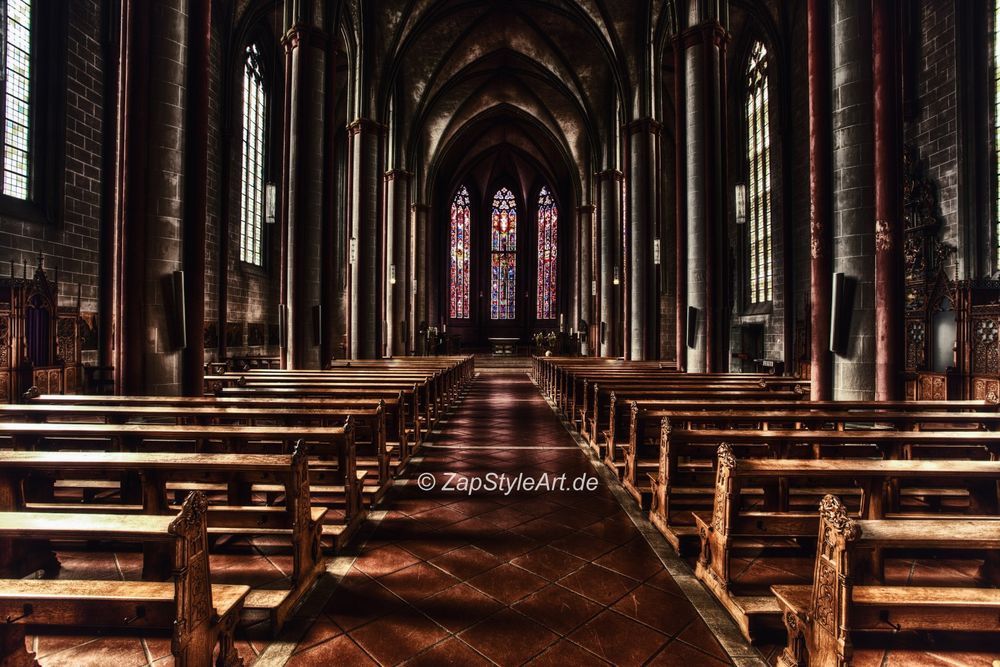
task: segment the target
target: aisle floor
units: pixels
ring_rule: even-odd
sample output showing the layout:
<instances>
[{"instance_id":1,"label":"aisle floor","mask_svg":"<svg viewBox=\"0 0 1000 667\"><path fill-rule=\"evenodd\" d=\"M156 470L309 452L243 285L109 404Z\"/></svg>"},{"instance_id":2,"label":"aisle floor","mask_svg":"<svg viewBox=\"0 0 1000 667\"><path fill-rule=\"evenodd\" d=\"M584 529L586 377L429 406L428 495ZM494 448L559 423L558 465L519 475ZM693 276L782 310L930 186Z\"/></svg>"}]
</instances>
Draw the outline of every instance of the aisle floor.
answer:
<instances>
[{"instance_id":1,"label":"aisle floor","mask_svg":"<svg viewBox=\"0 0 1000 667\"><path fill-rule=\"evenodd\" d=\"M462 402L421 452L422 460L407 473L408 483L387 504L387 513L319 617L301 640L288 665L524 665L728 665L725 652L611 493L530 380L524 375L479 376ZM519 474L568 488L510 493L458 490L476 479L498 483L500 472L513 479ZM436 487L426 492L416 484L432 475ZM593 490L572 491L573 481Z\"/></svg>"}]
</instances>

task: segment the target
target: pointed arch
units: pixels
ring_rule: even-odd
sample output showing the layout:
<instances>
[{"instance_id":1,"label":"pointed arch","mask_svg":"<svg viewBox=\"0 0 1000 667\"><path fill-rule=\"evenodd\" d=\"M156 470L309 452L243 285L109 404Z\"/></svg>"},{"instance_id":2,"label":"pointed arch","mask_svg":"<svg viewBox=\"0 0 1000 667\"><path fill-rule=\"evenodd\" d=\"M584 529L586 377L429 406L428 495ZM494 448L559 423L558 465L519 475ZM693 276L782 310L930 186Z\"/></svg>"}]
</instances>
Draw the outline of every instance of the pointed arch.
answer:
<instances>
[{"instance_id":1,"label":"pointed arch","mask_svg":"<svg viewBox=\"0 0 1000 667\"><path fill-rule=\"evenodd\" d=\"M537 290L536 313L537 319L556 319L557 308L558 208L552 195L547 186L543 186L539 194L537 217Z\"/></svg>"},{"instance_id":2,"label":"pointed arch","mask_svg":"<svg viewBox=\"0 0 1000 667\"><path fill-rule=\"evenodd\" d=\"M513 194L507 187L501 187L493 197L491 221L491 299L490 316L492 320L512 320L516 318L517 231L517 204Z\"/></svg>"},{"instance_id":3,"label":"pointed arch","mask_svg":"<svg viewBox=\"0 0 1000 667\"><path fill-rule=\"evenodd\" d=\"M745 72L746 94L745 114L746 132L746 156L748 171L747 194L747 277L748 301L751 305L771 302L773 294L772 228L771 169L768 74L768 52L763 43L758 41L752 45Z\"/></svg>"},{"instance_id":4,"label":"pointed arch","mask_svg":"<svg viewBox=\"0 0 1000 667\"><path fill-rule=\"evenodd\" d=\"M242 136L240 234L240 260L258 266L263 265L263 225L265 201L265 177L266 113L267 105L262 62L260 50L254 41L245 48L244 59L242 114Z\"/></svg>"},{"instance_id":5,"label":"pointed arch","mask_svg":"<svg viewBox=\"0 0 1000 667\"><path fill-rule=\"evenodd\" d=\"M461 185L451 204L450 227L450 299L449 316L453 319L468 319L470 315L470 267L471 245L471 214L469 193L466 187Z\"/></svg>"}]
</instances>

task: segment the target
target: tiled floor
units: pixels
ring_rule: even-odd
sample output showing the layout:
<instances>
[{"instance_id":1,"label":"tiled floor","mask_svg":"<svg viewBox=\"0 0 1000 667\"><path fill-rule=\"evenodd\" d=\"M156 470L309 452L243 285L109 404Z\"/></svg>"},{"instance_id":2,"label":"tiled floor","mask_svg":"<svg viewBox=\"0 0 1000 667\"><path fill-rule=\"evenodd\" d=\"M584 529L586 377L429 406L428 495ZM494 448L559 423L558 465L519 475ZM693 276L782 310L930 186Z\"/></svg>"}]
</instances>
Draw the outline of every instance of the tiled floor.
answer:
<instances>
[{"instance_id":1,"label":"tiled floor","mask_svg":"<svg viewBox=\"0 0 1000 667\"><path fill-rule=\"evenodd\" d=\"M473 492L446 491L442 485L489 474L566 476L566 484L581 475L593 476L593 469L526 375L489 375L478 378L465 400L423 452L423 462L409 475L432 474L436 489L422 492L415 483L404 487L388 506L389 511L315 624L309 629L288 664L531 665L710 665L727 663L724 652L604 485L593 491Z\"/></svg>"}]
</instances>

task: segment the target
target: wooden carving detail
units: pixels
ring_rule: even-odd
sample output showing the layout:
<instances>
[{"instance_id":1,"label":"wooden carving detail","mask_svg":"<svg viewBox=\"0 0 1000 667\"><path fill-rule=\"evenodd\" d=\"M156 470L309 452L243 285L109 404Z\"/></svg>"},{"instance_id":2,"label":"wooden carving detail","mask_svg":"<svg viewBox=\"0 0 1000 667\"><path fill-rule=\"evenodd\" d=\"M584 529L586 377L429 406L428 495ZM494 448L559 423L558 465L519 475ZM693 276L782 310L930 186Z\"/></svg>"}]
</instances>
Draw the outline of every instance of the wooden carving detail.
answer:
<instances>
[{"instance_id":1,"label":"wooden carving detail","mask_svg":"<svg viewBox=\"0 0 1000 667\"><path fill-rule=\"evenodd\" d=\"M1000 347L997 343L998 337L998 326L997 321L991 318L983 318L974 322L972 332L972 345L973 359L972 372L979 374L995 374L1000 373Z\"/></svg>"},{"instance_id":2,"label":"wooden carving detail","mask_svg":"<svg viewBox=\"0 0 1000 667\"><path fill-rule=\"evenodd\" d=\"M731 447L728 443L722 443L718 449L718 465L716 486L713 506L712 529L720 533L724 533L726 529L726 519L730 508L731 496L730 482L732 473L736 467L736 460Z\"/></svg>"},{"instance_id":3,"label":"wooden carving detail","mask_svg":"<svg viewBox=\"0 0 1000 667\"><path fill-rule=\"evenodd\" d=\"M905 146L903 157L903 254L904 262L906 335L904 341L904 359L906 369L911 372L925 370L929 367L929 351L933 349L932 318L953 291L954 286L944 273L945 263L955 248L939 240L941 223L937 213L937 198L934 184L923 174L918 154L913 146ZM876 225L876 240L881 229L878 221Z\"/></svg>"}]
</instances>

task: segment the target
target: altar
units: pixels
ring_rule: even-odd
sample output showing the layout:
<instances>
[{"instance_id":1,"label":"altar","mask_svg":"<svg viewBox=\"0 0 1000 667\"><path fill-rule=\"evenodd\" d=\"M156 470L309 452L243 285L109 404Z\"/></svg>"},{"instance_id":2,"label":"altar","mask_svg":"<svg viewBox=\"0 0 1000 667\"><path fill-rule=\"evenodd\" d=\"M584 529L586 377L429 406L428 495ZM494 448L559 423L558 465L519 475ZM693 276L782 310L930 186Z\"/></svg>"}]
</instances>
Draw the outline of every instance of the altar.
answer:
<instances>
[{"instance_id":1,"label":"altar","mask_svg":"<svg viewBox=\"0 0 1000 667\"><path fill-rule=\"evenodd\" d=\"M488 338L492 351L493 356L515 356L519 338L498 338Z\"/></svg>"}]
</instances>

